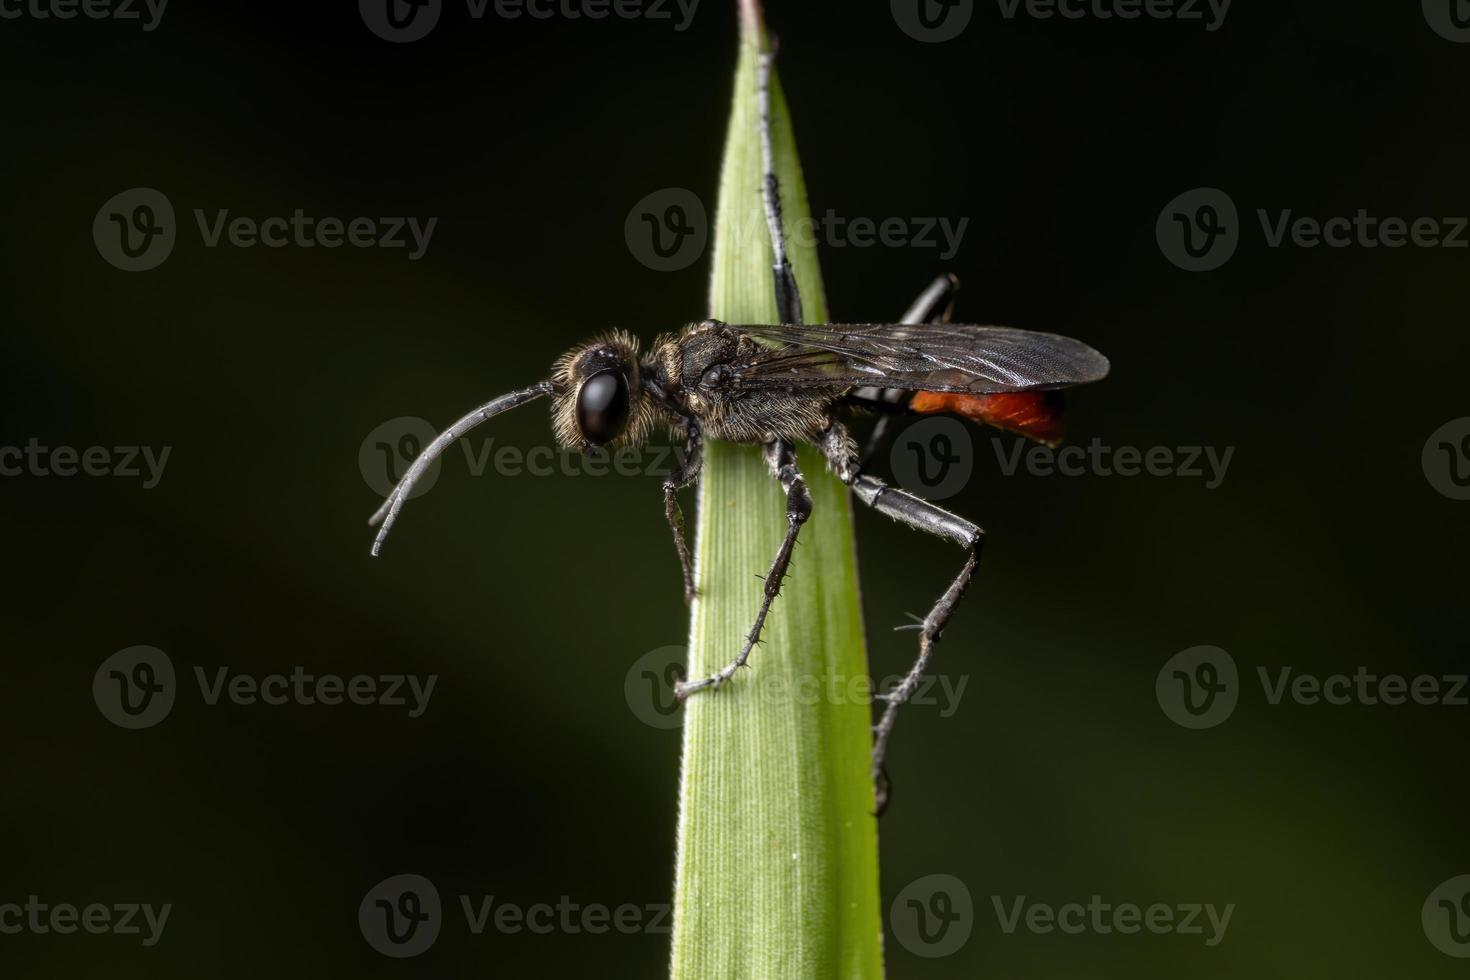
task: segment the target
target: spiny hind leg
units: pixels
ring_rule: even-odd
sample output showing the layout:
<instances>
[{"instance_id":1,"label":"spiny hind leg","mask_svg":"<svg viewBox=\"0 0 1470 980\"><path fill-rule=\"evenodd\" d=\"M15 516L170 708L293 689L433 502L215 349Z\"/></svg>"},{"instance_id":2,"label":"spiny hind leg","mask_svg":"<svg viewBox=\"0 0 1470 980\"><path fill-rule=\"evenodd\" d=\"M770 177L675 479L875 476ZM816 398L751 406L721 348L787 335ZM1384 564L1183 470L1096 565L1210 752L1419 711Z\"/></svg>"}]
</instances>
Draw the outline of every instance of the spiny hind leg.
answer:
<instances>
[{"instance_id":1,"label":"spiny hind leg","mask_svg":"<svg viewBox=\"0 0 1470 980\"><path fill-rule=\"evenodd\" d=\"M877 478L861 474L852 440L841 426L834 423L822 437L821 446L833 470L864 504L910 527L956 543L968 550L966 562L959 573L920 624L919 653L908 673L892 690L876 695L886 705L874 730L872 769L878 813L886 806L888 781L884 769L884 760L899 708L913 696L931 659L936 644L970 582L977 567L984 533L979 526L913 494L887 485Z\"/></svg>"}]
</instances>

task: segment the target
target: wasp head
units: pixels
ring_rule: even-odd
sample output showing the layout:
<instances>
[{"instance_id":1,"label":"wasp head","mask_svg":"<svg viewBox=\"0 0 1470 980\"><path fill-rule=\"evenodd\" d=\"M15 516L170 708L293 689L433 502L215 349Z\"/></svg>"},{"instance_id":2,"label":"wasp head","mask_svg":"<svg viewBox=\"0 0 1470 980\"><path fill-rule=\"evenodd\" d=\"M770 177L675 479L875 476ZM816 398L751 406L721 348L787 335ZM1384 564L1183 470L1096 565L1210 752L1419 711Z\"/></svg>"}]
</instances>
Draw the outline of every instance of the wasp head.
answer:
<instances>
[{"instance_id":1,"label":"wasp head","mask_svg":"<svg viewBox=\"0 0 1470 980\"><path fill-rule=\"evenodd\" d=\"M610 444L639 445L654 422L656 410L641 385L638 340L627 333L617 331L575 348L558 359L552 369L553 399L553 428L560 446L586 452Z\"/></svg>"}]
</instances>

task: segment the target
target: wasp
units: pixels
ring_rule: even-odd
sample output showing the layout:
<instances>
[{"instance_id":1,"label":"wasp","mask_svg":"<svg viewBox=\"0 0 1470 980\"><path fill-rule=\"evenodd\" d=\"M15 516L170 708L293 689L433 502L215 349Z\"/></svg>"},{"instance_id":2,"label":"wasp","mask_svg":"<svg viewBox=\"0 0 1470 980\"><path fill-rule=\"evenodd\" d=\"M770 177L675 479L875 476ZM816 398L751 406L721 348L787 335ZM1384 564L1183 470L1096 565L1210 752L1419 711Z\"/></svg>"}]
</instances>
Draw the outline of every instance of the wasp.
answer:
<instances>
[{"instance_id":1,"label":"wasp","mask_svg":"<svg viewBox=\"0 0 1470 980\"><path fill-rule=\"evenodd\" d=\"M1062 409L1056 390L1102 379L1110 367L1105 357L1082 342L1049 333L947 322L956 280L944 276L926 290L900 324L742 325L706 320L656 338L645 353L629 333L613 332L570 350L555 362L549 379L496 398L459 419L421 452L370 522L379 527L371 552L377 556L419 477L441 452L476 426L506 411L549 396L555 440L564 448L590 452L606 447L640 446L658 428L685 439L685 457L663 484L664 508L681 565L686 599L694 596L693 566L677 494L698 479L705 439L757 444L786 497L786 533L766 574L762 602L735 658L716 674L677 685L678 697L725 683L747 662L786 574L799 533L812 513L812 502L796 459L797 442L816 444L831 470L865 505L912 528L953 542L969 551L963 569L921 624L918 660L897 688L883 696L887 706L875 732L875 770L879 770L896 709L914 693L936 642L977 567L984 532L976 524L865 472L846 418L856 411L952 413L1054 444L1061 435Z\"/></svg>"},{"instance_id":2,"label":"wasp","mask_svg":"<svg viewBox=\"0 0 1470 980\"><path fill-rule=\"evenodd\" d=\"M1049 333L951 322L958 281L941 275L896 323L802 324L799 292L784 251L778 185L768 163L763 192L774 260L772 268L780 324L734 324L708 319L656 337L646 351L628 332L614 331L571 349L554 362L549 379L495 398L456 421L421 452L369 522L378 528L371 552L377 556L419 477L442 452L470 430L501 413L542 398L551 398L552 427L560 447L584 452L641 445L660 428L685 441L685 457L663 484L664 509L681 565L686 601L695 595L694 571L677 494L698 480L705 439L760 445L769 470L785 494L786 532L765 575L761 604L736 656L716 674L676 685L679 698L726 683L747 663L789 567L800 530L812 514L812 500L796 460L797 443L818 446L830 469L864 504L904 525L955 543L967 551L965 565L920 625L918 659L896 688L878 696L887 704L874 730L873 773L884 801L883 759L898 709L916 691L935 645L977 568L984 534L979 525L865 472L859 448L846 423L854 413L950 413L1055 445L1062 435L1063 411L1058 390L1105 378L1110 362L1081 341ZM768 62L761 73L762 138L769 149Z\"/></svg>"}]
</instances>

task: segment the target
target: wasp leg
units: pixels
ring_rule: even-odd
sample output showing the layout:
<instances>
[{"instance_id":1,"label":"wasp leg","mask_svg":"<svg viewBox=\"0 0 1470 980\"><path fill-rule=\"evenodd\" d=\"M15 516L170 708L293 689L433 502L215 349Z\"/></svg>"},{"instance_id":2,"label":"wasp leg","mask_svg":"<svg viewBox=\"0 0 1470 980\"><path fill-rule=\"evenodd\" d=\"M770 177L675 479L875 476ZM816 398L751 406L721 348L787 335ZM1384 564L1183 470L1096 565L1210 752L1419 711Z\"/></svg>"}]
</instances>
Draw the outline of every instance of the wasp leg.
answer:
<instances>
[{"instance_id":1,"label":"wasp leg","mask_svg":"<svg viewBox=\"0 0 1470 980\"><path fill-rule=\"evenodd\" d=\"M887 781L883 763L899 707L911 698L917 688L945 626L970 582L978 563L984 532L980 527L929 502L860 472L851 438L839 425L834 424L822 437L822 448L833 470L855 493L860 500L877 511L913 528L956 543L968 550L966 562L960 572L921 623L918 656L907 674L893 690L876 696L886 703L881 717L874 730L872 769L878 813L882 812L887 800Z\"/></svg>"},{"instance_id":2,"label":"wasp leg","mask_svg":"<svg viewBox=\"0 0 1470 980\"><path fill-rule=\"evenodd\" d=\"M939 324L951 322L959 281L952 273L939 276L920 294L897 322L907 324ZM905 406L913 393L897 389L883 389L879 387L866 387L859 390L858 397L871 402L881 402ZM885 413L879 419L867 441L861 461L865 466L884 441L895 416Z\"/></svg>"},{"instance_id":3,"label":"wasp leg","mask_svg":"<svg viewBox=\"0 0 1470 980\"><path fill-rule=\"evenodd\" d=\"M765 443L763 450L768 466L786 492L787 531L764 580L764 595L754 623L737 657L718 673L699 681L679 683L674 690L681 699L701 689L720 686L746 663L751 651L759 640L767 615L786 575L801 526L809 519L812 511L812 501L803 477L797 466L795 448L791 443L778 439Z\"/></svg>"},{"instance_id":4,"label":"wasp leg","mask_svg":"<svg viewBox=\"0 0 1470 980\"><path fill-rule=\"evenodd\" d=\"M959 279L952 274L944 274L937 277L916 299L898 322L908 324L936 323L947 323L951 321L955 297L959 289Z\"/></svg>"},{"instance_id":5,"label":"wasp leg","mask_svg":"<svg viewBox=\"0 0 1470 980\"><path fill-rule=\"evenodd\" d=\"M693 564L686 538L684 517L677 498L678 491L687 487L697 479L702 466L702 432L697 422L691 418L686 423L686 450L684 459L663 484L665 517L670 526L681 565L686 603L692 602L696 592Z\"/></svg>"},{"instance_id":6,"label":"wasp leg","mask_svg":"<svg viewBox=\"0 0 1470 980\"><path fill-rule=\"evenodd\" d=\"M765 214L771 240L773 258L772 271L779 322L784 323L803 323L803 313L800 292L785 251L785 238L779 182L775 172L771 129L770 76L774 52L762 53L758 67L759 127L764 175L762 190Z\"/></svg>"}]
</instances>

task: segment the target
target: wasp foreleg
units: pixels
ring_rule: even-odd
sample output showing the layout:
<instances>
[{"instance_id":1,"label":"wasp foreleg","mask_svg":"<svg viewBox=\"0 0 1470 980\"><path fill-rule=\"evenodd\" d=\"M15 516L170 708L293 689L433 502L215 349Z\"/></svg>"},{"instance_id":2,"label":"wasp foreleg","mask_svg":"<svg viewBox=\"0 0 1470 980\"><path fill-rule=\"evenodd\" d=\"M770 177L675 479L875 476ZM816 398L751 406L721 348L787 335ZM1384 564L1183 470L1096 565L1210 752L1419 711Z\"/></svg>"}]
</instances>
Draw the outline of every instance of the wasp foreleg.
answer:
<instances>
[{"instance_id":1,"label":"wasp foreleg","mask_svg":"<svg viewBox=\"0 0 1470 980\"><path fill-rule=\"evenodd\" d=\"M686 449L684 458L663 484L665 515L670 526L681 565L686 603L692 602L696 590L692 558L686 539L684 518L676 494L696 480L702 467L702 432L697 422L691 418L686 423Z\"/></svg>"},{"instance_id":2,"label":"wasp foreleg","mask_svg":"<svg viewBox=\"0 0 1470 980\"><path fill-rule=\"evenodd\" d=\"M679 683L674 692L681 698L702 689L721 685L746 663L752 650L758 641L771 606L780 589L790 563L794 547L801 527L811 517L812 499L797 464L795 446L779 438L765 443L763 450L768 466L785 491L787 527L783 540L764 579L763 597L754 623L737 657L718 673L699 681Z\"/></svg>"}]
</instances>

